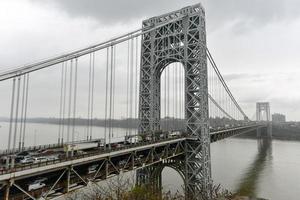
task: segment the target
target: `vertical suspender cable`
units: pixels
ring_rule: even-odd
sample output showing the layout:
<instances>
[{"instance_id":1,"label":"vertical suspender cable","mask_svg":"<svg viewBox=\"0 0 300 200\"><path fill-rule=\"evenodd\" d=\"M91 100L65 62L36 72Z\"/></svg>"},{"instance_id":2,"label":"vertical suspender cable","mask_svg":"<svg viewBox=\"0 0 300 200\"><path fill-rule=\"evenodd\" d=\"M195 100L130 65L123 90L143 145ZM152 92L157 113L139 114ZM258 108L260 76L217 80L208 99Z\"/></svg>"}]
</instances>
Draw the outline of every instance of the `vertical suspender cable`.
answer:
<instances>
[{"instance_id":1,"label":"vertical suspender cable","mask_svg":"<svg viewBox=\"0 0 300 200\"><path fill-rule=\"evenodd\" d=\"M183 66L183 78L182 87L183 93L182 97L183 101L183 106L182 104L183 108L182 107L183 111L183 119L185 119L185 108L186 102L185 97L186 93L185 88L185 78L186 80L185 76L186 78L185 73L186 73L185 66Z\"/></svg>"},{"instance_id":2,"label":"vertical suspender cable","mask_svg":"<svg viewBox=\"0 0 300 200\"><path fill-rule=\"evenodd\" d=\"M180 118L180 76L179 74L180 70L179 68L180 66L178 62L177 67L176 78L177 82L176 80L177 90L177 124L176 122L177 126L177 130L178 128L178 124L179 126L178 122L180 121L178 121Z\"/></svg>"},{"instance_id":3,"label":"vertical suspender cable","mask_svg":"<svg viewBox=\"0 0 300 200\"><path fill-rule=\"evenodd\" d=\"M179 118L181 123L182 115L182 103L183 105L182 96L183 92L182 91L182 67L180 63L179 72ZM182 128L181 125L180 128Z\"/></svg>"},{"instance_id":4,"label":"vertical suspender cable","mask_svg":"<svg viewBox=\"0 0 300 200\"><path fill-rule=\"evenodd\" d=\"M18 80L17 93L16 102L15 119L14 133L13 142L13 153L15 153L16 149L17 132L18 126L18 120L19 104L20 90L20 86L21 78L19 75ZM13 157L11 166L13 169L14 165L14 159Z\"/></svg>"},{"instance_id":5,"label":"vertical suspender cable","mask_svg":"<svg viewBox=\"0 0 300 200\"><path fill-rule=\"evenodd\" d=\"M126 137L128 136L129 126L129 84L130 86L129 82L130 68L129 64L130 66L130 42L128 39L127 50L127 93L126 110L126 126L127 124L126 131Z\"/></svg>"},{"instance_id":6,"label":"vertical suspender cable","mask_svg":"<svg viewBox=\"0 0 300 200\"><path fill-rule=\"evenodd\" d=\"M167 70L167 116L168 114L167 123L167 128L169 132L170 130L170 67L168 67Z\"/></svg>"},{"instance_id":7,"label":"vertical suspender cable","mask_svg":"<svg viewBox=\"0 0 300 200\"><path fill-rule=\"evenodd\" d=\"M209 94L207 95L212 95L211 80L212 76L211 78L211 71L209 67L208 68L208 92ZM209 122L210 122L209 126L211 126L212 112L212 106L211 101L212 100L208 99L209 109Z\"/></svg>"},{"instance_id":8,"label":"vertical suspender cable","mask_svg":"<svg viewBox=\"0 0 300 200\"><path fill-rule=\"evenodd\" d=\"M214 75L212 69L211 71L212 77L212 81L211 86L212 84L212 93L211 94L214 99L215 99L215 80ZM213 115L214 119L216 116L215 110L215 106L216 105L212 104L213 110Z\"/></svg>"},{"instance_id":9,"label":"vertical suspender cable","mask_svg":"<svg viewBox=\"0 0 300 200\"><path fill-rule=\"evenodd\" d=\"M68 64L66 61L64 68L65 66L64 78L64 82L63 97L63 112L62 127L61 140L61 144L65 143L64 142L64 136L65 126L66 118L65 120L66 104L66 96L67 90L66 92L67 88L67 74L68 68Z\"/></svg>"},{"instance_id":10,"label":"vertical suspender cable","mask_svg":"<svg viewBox=\"0 0 300 200\"><path fill-rule=\"evenodd\" d=\"M23 137L22 142L22 149L24 149L25 139L26 128L27 114L28 101L29 85L29 72L26 77L27 81L26 79L26 90L25 105L24 118L23 123L24 121L23 130L23 134L22 132Z\"/></svg>"},{"instance_id":11,"label":"vertical suspender cable","mask_svg":"<svg viewBox=\"0 0 300 200\"><path fill-rule=\"evenodd\" d=\"M89 135L90 129L89 124L90 126L90 107L91 91L91 81L92 65L92 55L90 52L89 63L89 78L88 93L88 107L87 120L87 124L86 135L87 135L86 139L89 140Z\"/></svg>"},{"instance_id":12,"label":"vertical suspender cable","mask_svg":"<svg viewBox=\"0 0 300 200\"><path fill-rule=\"evenodd\" d=\"M163 72L163 74L164 76L161 75L161 77L164 77L164 129L167 130L167 116L166 118L167 114L167 88L166 90L167 86L167 72L166 67ZM164 37L163 39L163 50L165 50L166 43L166 39Z\"/></svg>"},{"instance_id":13,"label":"vertical suspender cable","mask_svg":"<svg viewBox=\"0 0 300 200\"><path fill-rule=\"evenodd\" d=\"M165 130L167 126L167 120L166 122L167 118L166 119L167 112L167 100L166 102L167 94L167 87L166 89L167 85L167 75L166 77L167 73L166 72L168 71L164 70L164 118L165 124L164 122L165 128L164 126Z\"/></svg>"},{"instance_id":14,"label":"vertical suspender cable","mask_svg":"<svg viewBox=\"0 0 300 200\"><path fill-rule=\"evenodd\" d=\"M217 77L215 77L215 100L218 101L218 88ZM215 105L216 113L216 118L219 117L218 113L218 109Z\"/></svg>"},{"instance_id":15,"label":"vertical suspender cable","mask_svg":"<svg viewBox=\"0 0 300 200\"><path fill-rule=\"evenodd\" d=\"M13 116L14 108L15 92L16 78L13 78L12 92L11 101L10 119L9 128L8 145L7 148L8 154L11 152L9 152L11 148L12 131L13 125ZM7 157L6 164L7 169L9 166L9 157Z\"/></svg>"},{"instance_id":16,"label":"vertical suspender cable","mask_svg":"<svg viewBox=\"0 0 300 200\"><path fill-rule=\"evenodd\" d=\"M105 148L106 148L107 138L107 111L108 107L107 109L108 93L108 83L109 85L108 80L109 64L109 48L107 48L107 52L106 65L106 84L105 99L105 122L104 137Z\"/></svg>"},{"instance_id":17,"label":"vertical suspender cable","mask_svg":"<svg viewBox=\"0 0 300 200\"><path fill-rule=\"evenodd\" d=\"M216 90L215 77L213 73L213 75L213 98L216 99ZM214 106L214 117L215 119L217 115L216 111L217 113L215 105Z\"/></svg>"},{"instance_id":18,"label":"vertical suspender cable","mask_svg":"<svg viewBox=\"0 0 300 200\"><path fill-rule=\"evenodd\" d=\"M174 125L175 131L177 127L177 123L176 123L178 116L177 117L178 113L178 101L177 103L178 97L178 89L177 85L178 86L177 82L178 78L177 80L178 63L175 63L174 78L174 82L175 86L174 84L175 92L175 116L174 114L175 118L175 122Z\"/></svg>"},{"instance_id":19,"label":"vertical suspender cable","mask_svg":"<svg viewBox=\"0 0 300 200\"><path fill-rule=\"evenodd\" d=\"M138 95L138 87L137 89L138 81L138 37L136 37L136 59L135 74L135 113L134 117L135 115L135 119L136 121L138 117L137 116L137 107L138 101L137 103ZM135 136L137 132L137 127L135 127Z\"/></svg>"},{"instance_id":20,"label":"vertical suspender cable","mask_svg":"<svg viewBox=\"0 0 300 200\"><path fill-rule=\"evenodd\" d=\"M23 76L22 92L22 97L21 110L20 123L19 138L19 144L18 148L20 152L21 151L22 139L23 122L24 118L24 107L25 99L26 79L26 75Z\"/></svg>"},{"instance_id":21,"label":"vertical suspender cable","mask_svg":"<svg viewBox=\"0 0 300 200\"><path fill-rule=\"evenodd\" d=\"M213 98L213 85L212 82L213 84L212 80L213 82L213 77L211 72L211 68L209 68L210 80L209 78L210 90L210 94ZM210 108L209 115L211 116L211 120L214 116L213 115L213 106L211 102L211 100L209 100L210 104ZM210 123L210 127L211 126L214 124Z\"/></svg>"},{"instance_id":22,"label":"vertical suspender cable","mask_svg":"<svg viewBox=\"0 0 300 200\"><path fill-rule=\"evenodd\" d=\"M75 64L74 81L74 89L73 106L73 114L72 131L72 144L74 144L75 138L75 130L76 118L75 120L76 115L77 93L77 78L78 62L78 58L75 59Z\"/></svg>"},{"instance_id":23,"label":"vertical suspender cable","mask_svg":"<svg viewBox=\"0 0 300 200\"><path fill-rule=\"evenodd\" d=\"M59 125L58 140L58 145L59 145L61 141L60 142L61 137L62 125L62 112L63 100L63 96L64 80L64 62L62 63L61 74L61 84L60 99L59 117Z\"/></svg>"},{"instance_id":24,"label":"vertical suspender cable","mask_svg":"<svg viewBox=\"0 0 300 200\"><path fill-rule=\"evenodd\" d=\"M181 123L181 107L182 109L181 104L182 106L181 99L181 77L182 79L181 74L181 67L179 63L178 74L178 96L179 102L178 100L179 107L179 111L178 118Z\"/></svg>"},{"instance_id":25,"label":"vertical suspender cable","mask_svg":"<svg viewBox=\"0 0 300 200\"><path fill-rule=\"evenodd\" d=\"M183 111L183 106L184 102L183 97L184 92L183 89L183 77L184 77L183 73L184 69L183 71L183 65L181 65L180 70L180 113L181 125L182 123L182 119L184 119L183 115L184 109ZM181 126L182 131L183 130L183 126Z\"/></svg>"},{"instance_id":26,"label":"vertical suspender cable","mask_svg":"<svg viewBox=\"0 0 300 200\"><path fill-rule=\"evenodd\" d=\"M211 66L209 69L209 90L210 88L209 92L211 96L213 95L212 92L213 91L212 84L212 79L213 81ZM210 104L210 108L209 113L211 118L213 118L213 113L211 112L213 112L212 108L213 110L212 106L213 106L211 102L211 100L209 100Z\"/></svg>"},{"instance_id":27,"label":"vertical suspender cable","mask_svg":"<svg viewBox=\"0 0 300 200\"><path fill-rule=\"evenodd\" d=\"M111 131L112 123L112 91L113 87L112 89L113 79L113 56L114 48L115 47L111 46L111 68L110 73L111 71L110 76L110 96L109 100L110 98L109 109L109 149L111 149L111 141L112 129Z\"/></svg>"},{"instance_id":28,"label":"vertical suspender cable","mask_svg":"<svg viewBox=\"0 0 300 200\"><path fill-rule=\"evenodd\" d=\"M216 77L216 96L218 100L219 103L220 95L220 89L218 88L220 88L218 83L218 79ZM217 110L217 116L220 117L220 113L218 107Z\"/></svg>"},{"instance_id":29,"label":"vertical suspender cable","mask_svg":"<svg viewBox=\"0 0 300 200\"><path fill-rule=\"evenodd\" d=\"M115 85L116 85L115 83L116 79L115 81L116 67L116 45L115 48L113 50L113 58L112 62L113 68L112 66L113 71L112 69L113 74L112 91L113 89L112 94L112 118L114 121L115 115L114 116L115 112ZM114 125L112 122L111 130L112 128L111 136L114 137Z\"/></svg>"},{"instance_id":30,"label":"vertical suspender cable","mask_svg":"<svg viewBox=\"0 0 300 200\"><path fill-rule=\"evenodd\" d=\"M130 106L129 110L130 114L129 112L130 118L130 125L129 134L131 137L132 133L132 121L133 115L132 117L133 111L133 61L134 57L133 59L134 53L134 41L135 40L131 39L131 43L130 58Z\"/></svg>"},{"instance_id":31,"label":"vertical suspender cable","mask_svg":"<svg viewBox=\"0 0 300 200\"><path fill-rule=\"evenodd\" d=\"M181 84L182 86L181 87L182 95L181 93L182 105L182 119L186 118L184 116L185 110L184 112L185 98L184 100L185 93L185 89L184 84L185 86L185 80L184 82L185 78L185 69L183 65L182 64L182 68L181 77L182 75Z\"/></svg>"},{"instance_id":32,"label":"vertical suspender cable","mask_svg":"<svg viewBox=\"0 0 300 200\"><path fill-rule=\"evenodd\" d=\"M93 52L92 57L92 79L91 84L92 88L91 89L91 104L90 109L91 107L90 116L90 140L92 139L93 129L93 117L94 101L94 90L95 86L94 82L95 76L95 52Z\"/></svg>"},{"instance_id":33,"label":"vertical suspender cable","mask_svg":"<svg viewBox=\"0 0 300 200\"><path fill-rule=\"evenodd\" d=\"M215 99L215 78L213 72L212 75L212 94L211 94L214 99ZM213 105L213 111L214 119L216 117L215 108Z\"/></svg>"},{"instance_id":34,"label":"vertical suspender cable","mask_svg":"<svg viewBox=\"0 0 300 200\"><path fill-rule=\"evenodd\" d=\"M67 141L69 144L70 140L70 134L71 118L71 112L72 96L72 90L73 68L73 60L71 60L70 68L70 72L69 87L69 100L68 105L69 103L68 108L68 120L67 135Z\"/></svg>"},{"instance_id":35,"label":"vertical suspender cable","mask_svg":"<svg viewBox=\"0 0 300 200\"><path fill-rule=\"evenodd\" d=\"M175 76L176 78L176 74L175 71L176 73L175 67L176 69L176 63L174 64L172 70L173 68L173 128L172 128L174 132L175 128L175 122L176 114L175 109L176 109L175 105L176 99L175 101L176 97L176 87L175 89L176 85L176 81Z\"/></svg>"}]
</instances>

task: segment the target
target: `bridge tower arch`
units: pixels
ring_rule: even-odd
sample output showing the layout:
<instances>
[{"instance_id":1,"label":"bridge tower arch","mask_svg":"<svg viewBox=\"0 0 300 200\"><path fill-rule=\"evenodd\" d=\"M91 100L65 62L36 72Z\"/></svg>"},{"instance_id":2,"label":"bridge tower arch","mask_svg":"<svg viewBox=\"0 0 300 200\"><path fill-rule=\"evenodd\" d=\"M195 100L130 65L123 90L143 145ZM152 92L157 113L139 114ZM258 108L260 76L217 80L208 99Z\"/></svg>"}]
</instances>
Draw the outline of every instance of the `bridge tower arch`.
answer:
<instances>
[{"instance_id":1,"label":"bridge tower arch","mask_svg":"<svg viewBox=\"0 0 300 200\"><path fill-rule=\"evenodd\" d=\"M259 121L267 121L267 122L271 121L270 110L270 103L268 102L257 102L256 105L256 120ZM266 116L266 119L263 119L263 114L267 115Z\"/></svg>"},{"instance_id":2,"label":"bridge tower arch","mask_svg":"<svg viewBox=\"0 0 300 200\"><path fill-rule=\"evenodd\" d=\"M143 27L144 31L151 30L142 34L140 84L139 115L140 122L139 129L139 134L150 134L160 130L160 75L165 67L174 62L179 62L184 66L185 76L185 115L186 125L185 127L188 137L185 148L187 153L184 157L185 173L185 187L186 191L192 198L196 198L198 193L207 188L211 181L210 152L209 120L208 109L207 63L206 54L206 41L205 12L201 4L186 7L179 10L143 21Z\"/></svg>"},{"instance_id":3,"label":"bridge tower arch","mask_svg":"<svg viewBox=\"0 0 300 200\"><path fill-rule=\"evenodd\" d=\"M265 121L263 122L267 123L266 132L267 137L272 137L272 126L270 112L270 103L268 102L257 102L256 105L256 120L259 122ZM258 130L257 132L257 136L260 137L262 136L262 130ZM264 114L266 118L265 119L263 118Z\"/></svg>"}]
</instances>

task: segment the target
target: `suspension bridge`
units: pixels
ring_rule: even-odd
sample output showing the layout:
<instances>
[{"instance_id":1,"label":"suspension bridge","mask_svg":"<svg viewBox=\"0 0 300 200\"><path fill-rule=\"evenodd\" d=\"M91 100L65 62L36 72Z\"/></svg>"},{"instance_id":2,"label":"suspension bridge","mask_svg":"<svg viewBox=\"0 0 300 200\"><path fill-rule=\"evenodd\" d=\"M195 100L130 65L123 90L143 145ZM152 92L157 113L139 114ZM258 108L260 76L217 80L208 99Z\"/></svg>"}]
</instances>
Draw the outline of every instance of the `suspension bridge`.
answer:
<instances>
[{"instance_id":1,"label":"suspension bridge","mask_svg":"<svg viewBox=\"0 0 300 200\"><path fill-rule=\"evenodd\" d=\"M0 199L52 199L86 186L91 182L97 182L125 172L136 170L136 184L150 184L157 189L161 189L161 172L164 166L172 167L180 173L184 180L185 190L187 199L198 199L211 185L210 143L229 137L266 127L267 123L252 121L247 116L234 97L222 76L206 44L205 11L201 5L197 4L172 12L144 20L140 29L85 48L0 73L0 82L11 84L10 106L10 112L7 148L1 152L2 164L0 170ZM28 130L27 125L30 113L31 102L36 87L41 87L42 83L32 84L40 74L50 72L58 72L55 80L49 80L54 86L43 94L51 96L50 90L57 91L57 117L58 130L52 134L57 137L53 145L27 146L26 141ZM79 117L86 112L86 126L84 140L76 140L75 135ZM124 118L129 129L124 130L121 140L115 140L116 134L115 126L116 120ZM104 121L104 131L100 133L94 130L95 114ZM263 106L269 111L269 104L259 104L257 115L259 117ZM74 147L82 146L81 152ZM46 102L39 102L45 106Z\"/></svg>"}]
</instances>

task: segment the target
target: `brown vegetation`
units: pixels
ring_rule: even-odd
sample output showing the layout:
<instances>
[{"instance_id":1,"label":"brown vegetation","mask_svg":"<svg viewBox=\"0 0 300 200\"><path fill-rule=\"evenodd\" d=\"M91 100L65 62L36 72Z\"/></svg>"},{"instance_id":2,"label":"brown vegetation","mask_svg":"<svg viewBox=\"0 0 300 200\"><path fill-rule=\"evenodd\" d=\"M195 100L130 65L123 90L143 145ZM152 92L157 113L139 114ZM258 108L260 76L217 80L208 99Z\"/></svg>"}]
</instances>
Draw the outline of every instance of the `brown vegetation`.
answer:
<instances>
[{"instance_id":1,"label":"brown vegetation","mask_svg":"<svg viewBox=\"0 0 300 200\"><path fill-rule=\"evenodd\" d=\"M129 179L125 179L121 177L115 178L117 179L108 180L105 184L101 183L93 183L89 186L83 190L74 192L70 194L65 198L68 200L185 200L185 196L179 191L175 192L167 191L155 191L150 185L140 186L136 186L133 181ZM221 189L220 185L217 186L212 186L209 191L209 195L205 194L199 194L203 200L229 200L235 198L229 191ZM207 198L208 195L211 198Z\"/></svg>"}]
</instances>

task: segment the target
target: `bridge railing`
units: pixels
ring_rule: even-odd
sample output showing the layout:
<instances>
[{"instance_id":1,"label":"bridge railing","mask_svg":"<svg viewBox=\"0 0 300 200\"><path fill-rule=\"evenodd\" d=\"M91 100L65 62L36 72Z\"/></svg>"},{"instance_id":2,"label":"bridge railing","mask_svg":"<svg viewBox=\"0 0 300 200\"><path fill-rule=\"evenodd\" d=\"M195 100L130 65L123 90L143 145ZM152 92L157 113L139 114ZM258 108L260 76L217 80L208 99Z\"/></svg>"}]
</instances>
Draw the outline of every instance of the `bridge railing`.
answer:
<instances>
[{"instance_id":1,"label":"bridge railing","mask_svg":"<svg viewBox=\"0 0 300 200\"><path fill-rule=\"evenodd\" d=\"M53 144L49 144L33 146L23 147L25 148L19 149L19 148L7 150L0 150L0 156L6 155L15 154L26 151L35 151L43 149L48 149L61 148L59 147L63 148L64 145L72 144L70 141L69 143L59 144L57 143ZM100 138L101 139L85 140L78 140L74 142L74 144L83 143L87 143L87 142L91 143L100 141L102 139Z\"/></svg>"}]
</instances>

